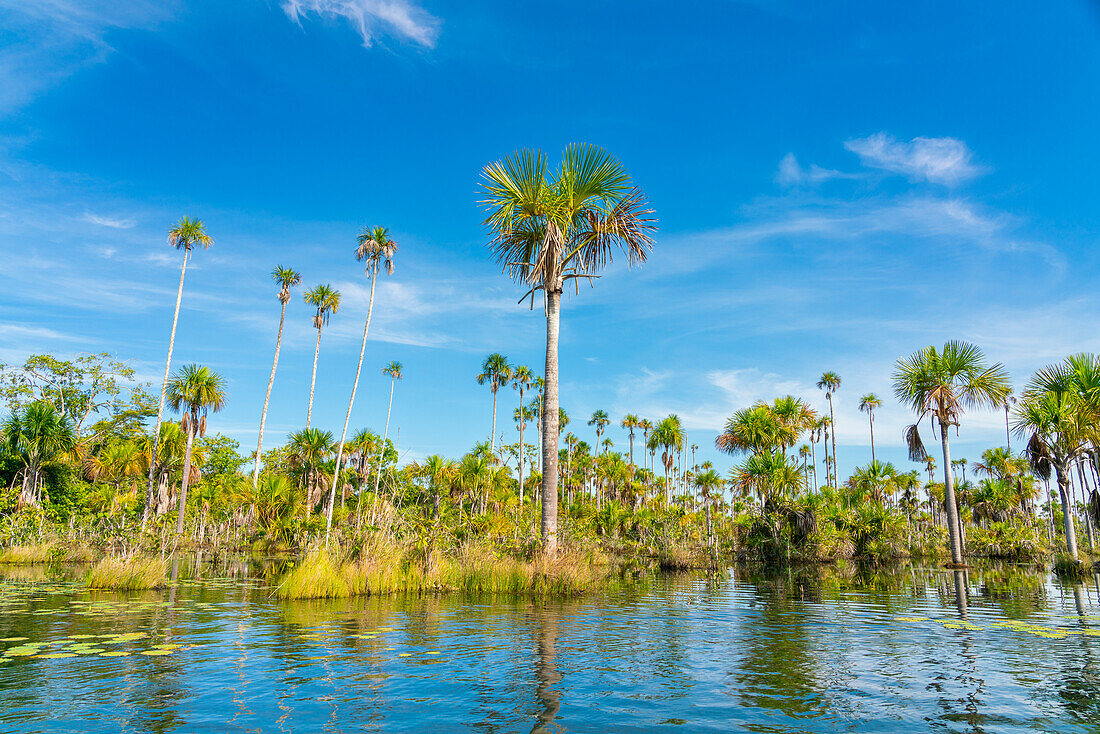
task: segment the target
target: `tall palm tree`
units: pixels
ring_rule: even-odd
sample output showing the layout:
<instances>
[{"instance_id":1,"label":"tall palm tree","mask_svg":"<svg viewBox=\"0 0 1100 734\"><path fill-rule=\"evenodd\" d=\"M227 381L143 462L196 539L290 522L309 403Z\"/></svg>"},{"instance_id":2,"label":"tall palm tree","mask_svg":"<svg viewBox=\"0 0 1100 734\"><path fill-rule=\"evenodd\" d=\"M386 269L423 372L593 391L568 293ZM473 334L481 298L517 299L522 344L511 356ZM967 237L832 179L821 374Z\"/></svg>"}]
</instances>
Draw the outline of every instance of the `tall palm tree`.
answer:
<instances>
[{"instance_id":1,"label":"tall palm tree","mask_svg":"<svg viewBox=\"0 0 1100 734\"><path fill-rule=\"evenodd\" d=\"M826 398L829 404L830 418L830 428L832 436L832 455L833 473L832 478L834 487L839 487L839 480L837 476L836 437L835 421L833 401L833 394L838 390L841 385L841 379L836 372L826 371L819 379L817 383L817 388L825 390ZM828 465L828 457L826 461Z\"/></svg>"},{"instance_id":2,"label":"tall palm tree","mask_svg":"<svg viewBox=\"0 0 1100 734\"><path fill-rule=\"evenodd\" d=\"M941 351L931 345L897 361L893 375L894 394L899 401L910 406L918 414L918 421L906 429L905 436L911 461L922 461L928 455L921 440L918 427L921 419L928 414L933 422L933 432L939 431L944 461L945 499L953 565L963 565L961 530L956 501L948 435L950 426L958 426L964 408L1000 406L1011 389L1005 367L999 363L989 365L984 355L978 347L962 341L948 341Z\"/></svg>"},{"instance_id":3,"label":"tall palm tree","mask_svg":"<svg viewBox=\"0 0 1100 734\"><path fill-rule=\"evenodd\" d=\"M649 445L649 431L653 430L653 421L648 418L642 418L638 423L638 428L641 428L641 463L646 464L646 449ZM648 467L651 472L653 467ZM647 468L643 465L643 469Z\"/></svg>"},{"instance_id":4,"label":"tall palm tree","mask_svg":"<svg viewBox=\"0 0 1100 734\"><path fill-rule=\"evenodd\" d=\"M204 366L190 364L182 367L168 386L167 399L173 411L182 413L181 426L187 441L185 451L176 531L177 535L182 533L186 508L187 494L191 476L191 460L194 437L205 435L207 413L221 411L227 399L223 377Z\"/></svg>"},{"instance_id":5,"label":"tall palm tree","mask_svg":"<svg viewBox=\"0 0 1100 734\"><path fill-rule=\"evenodd\" d=\"M479 385L489 384L493 402L492 413L492 425L490 437L490 454L495 452L497 393L510 379L512 374L512 368L503 354L493 353L486 358L482 366L482 371L475 377Z\"/></svg>"},{"instance_id":6,"label":"tall palm tree","mask_svg":"<svg viewBox=\"0 0 1100 734\"><path fill-rule=\"evenodd\" d=\"M632 470L635 467L633 455L633 444L635 436L635 429L641 427L641 418L633 414L626 414L621 421L621 427L628 430L629 446L629 459Z\"/></svg>"},{"instance_id":7,"label":"tall palm tree","mask_svg":"<svg viewBox=\"0 0 1100 734\"><path fill-rule=\"evenodd\" d=\"M520 365L513 370L512 377L512 387L518 391L519 397L519 406L517 413L519 436L518 467L518 491L520 504L524 502L524 473L525 463L524 440L524 431L528 415L524 405L524 393L531 388L534 383L534 378L528 366Z\"/></svg>"},{"instance_id":8,"label":"tall palm tree","mask_svg":"<svg viewBox=\"0 0 1100 734\"><path fill-rule=\"evenodd\" d=\"M874 415L874 410L881 407L882 403L880 398L873 393L869 393L861 397L859 404L859 411L868 413L869 422L872 459L873 464L875 461L875 451L873 427Z\"/></svg>"},{"instance_id":9,"label":"tall palm tree","mask_svg":"<svg viewBox=\"0 0 1100 734\"><path fill-rule=\"evenodd\" d=\"M529 287L533 306L535 291L542 291L545 305L546 333L545 385L542 415L542 541L547 553L556 554L557 530L559 427L559 405L558 342L561 298L566 282L584 279L591 282L618 251L624 253L628 265L644 262L651 245L656 222L643 194L633 184L623 164L600 148L581 144L567 147L560 168L553 172L542 152L521 151L483 168L483 204L489 213L484 223L492 236L490 247L496 259L513 278Z\"/></svg>"},{"instance_id":10,"label":"tall palm tree","mask_svg":"<svg viewBox=\"0 0 1100 734\"><path fill-rule=\"evenodd\" d=\"M280 288L277 297L281 304L281 312L272 370L270 375L261 417L257 447L254 462L252 485L254 492L257 487L265 428L270 399L281 349L281 340L285 319L286 308L290 298L290 289L300 284L301 280L300 274L292 269L276 266L271 275L272 279Z\"/></svg>"},{"instance_id":11,"label":"tall palm tree","mask_svg":"<svg viewBox=\"0 0 1100 734\"><path fill-rule=\"evenodd\" d=\"M167 237L168 244L183 252L180 280L178 287L167 358L153 434L151 467L148 481L145 510L143 514L142 525L144 529L152 504L157 450L172 356L181 302L187 263L192 249L197 245L207 249L213 244L212 238L207 235L204 224L201 220L183 217L170 230Z\"/></svg>"},{"instance_id":12,"label":"tall palm tree","mask_svg":"<svg viewBox=\"0 0 1100 734\"><path fill-rule=\"evenodd\" d=\"M673 414L660 421L654 428L649 440L649 447L654 454L657 448L662 448L662 459L665 476L665 497L666 503L671 501L670 473L672 469L675 452L682 449L685 436L679 417Z\"/></svg>"},{"instance_id":13,"label":"tall palm tree","mask_svg":"<svg viewBox=\"0 0 1100 734\"><path fill-rule=\"evenodd\" d=\"M390 419L395 383L402 378L402 366L401 362L393 361L386 366L381 372L390 377L391 381L389 400L387 411L387 415L383 437L381 444L382 448L379 454L379 461L374 490L375 494L377 494L380 482L385 449L388 441L388 430Z\"/></svg>"},{"instance_id":14,"label":"tall palm tree","mask_svg":"<svg viewBox=\"0 0 1100 734\"><path fill-rule=\"evenodd\" d=\"M606 426L610 424L610 419L607 413L601 409L594 412L588 423L589 426L595 426L596 432L596 440L595 444L598 450L601 443L601 438Z\"/></svg>"},{"instance_id":15,"label":"tall palm tree","mask_svg":"<svg viewBox=\"0 0 1100 734\"><path fill-rule=\"evenodd\" d=\"M384 267L388 275L392 275L394 270L394 258L399 245L390 238L387 227L366 227L358 234L355 254L357 261L366 263L365 272L371 284L367 313L356 372L338 447L332 484L332 493L336 489L344 453L345 442L361 373L367 338L372 317L375 288L379 272ZM334 501L330 501L328 511L327 522L330 528Z\"/></svg>"},{"instance_id":16,"label":"tall palm tree","mask_svg":"<svg viewBox=\"0 0 1100 734\"><path fill-rule=\"evenodd\" d=\"M1087 454L1097 437L1096 428L1100 413L1100 358L1090 354L1079 354L1068 357L1060 363L1044 367L1032 377L1016 407L1015 432L1028 438L1026 454L1035 472L1047 480L1053 467L1056 475L1063 515L1063 524L1068 553L1074 560L1078 559L1075 529L1072 518L1072 503L1071 474L1073 465Z\"/></svg>"},{"instance_id":17,"label":"tall palm tree","mask_svg":"<svg viewBox=\"0 0 1100 734\"><path fill-rule=\"evenodd\" d=\"M1006 439L1006 447L1011 453L1011 439L1010 414L1012 407L1016 404L1017 400L1014 396L1008 395L1005 399L1003 406L1005 413Z\"/></svg>"},{"instance_id":18,"label":"tall palm tree","mask_svg":"<svg viewBox=\"0 0 1100 734\"><path fill-rule=\"evenodd\" d=\"M330 316L339 310L341 299L340 293L327 284L321 284L303 294L305 302L315 307L314 326L317 330L317 338L313 363L309 401L307 414L306 429L310 428L320 343L321 339L322 327L328 323Z\"/></svg>"},{"instance_id":19,"label":"tall palm tree","mask_svg":"<svg viewBox=\"0 0 1100 734\"><path fill-rule=\"evenodd\" d=\"M29 404L20 411L13 411L2 426L2 435L5 448L22 463L22 482L18 505L36 507L41 504L44 471L53 464L76 458L78 445L75 431L70 421L48 401L40 400Z\"/></svg>"}]
</instances>

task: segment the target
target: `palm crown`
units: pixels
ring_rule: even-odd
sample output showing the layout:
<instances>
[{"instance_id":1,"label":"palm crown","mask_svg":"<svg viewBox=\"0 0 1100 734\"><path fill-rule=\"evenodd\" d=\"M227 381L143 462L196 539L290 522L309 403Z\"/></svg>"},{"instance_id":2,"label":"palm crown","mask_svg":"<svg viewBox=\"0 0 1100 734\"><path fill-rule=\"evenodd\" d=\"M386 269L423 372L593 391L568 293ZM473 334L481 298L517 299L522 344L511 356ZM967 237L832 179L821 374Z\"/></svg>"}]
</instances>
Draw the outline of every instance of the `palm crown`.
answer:
<instances>
[{"instance_id":1,"label":"palm crown","mask_svg":"<svg viewBox=\"0 0 1100 734\"><path fill-rule=\"evenodd\" d=\"M394 257L398 248L398 244L390 238L388 228L379 226L364 228L357 237L357 247L355 252L357 260L366 262L366 271L369 277L378 271L380 265L384 265L388 274L392 275L394 268Z\"/></svg>"},{"instance_id":2,"label":"palm crown","mask_svg":"<svg viewBox=\"0 0 1100 734\"><path fill-rule=\"evenodd\" d=\"M305 302L317 308L313 324L319 329L323 325L328 323L330 316L338 311L341 303L341 294L329 285L321 284L303 294Z\"/></svg>"},{"instance_id":3,"label":"palm crown","mask_svg":"<svg viewBox=\"0 0 1100 734\"><path fill-rule=\"evenodd\" d=\"M278 295L278 299L284 304L288 302L290 298L290 288L297 286L301 283L301 275L293 269L280 266L276 266L271 273L271 278L280 288Z\"/></svg>"},{"instance_id":4,"label":"palm crown","mask_svg":"<svg viewBox=\"0 0 1100 734\"><path fill-rule=\"evenodd\" d=\"M601 148L576 143L565 150L561 167L551 174L546 157L540 152L521 151L483 168L483 206L489 211L485 223L494 237L490 246L496 258L514 278L531 286L531 291L548 288L560 291L565 280L591 277L609 263L617 250L625 254L628 264L644 262L651 245L656 220L643 194L633 186L624 165Z\"/></svg>"},{"instance_id":5,"label":"palm crown","mask_svg":"<svg viewBox=\"0 0 1100 734\"><path fill-rule=\"evenodd\" d=\"M198 244L207 250L213 243L212 238L206 234L205 226L202 220L183 217L168 232L167 243L178 249L184 249L189 251Z\"/></svg>"}]
</instances>

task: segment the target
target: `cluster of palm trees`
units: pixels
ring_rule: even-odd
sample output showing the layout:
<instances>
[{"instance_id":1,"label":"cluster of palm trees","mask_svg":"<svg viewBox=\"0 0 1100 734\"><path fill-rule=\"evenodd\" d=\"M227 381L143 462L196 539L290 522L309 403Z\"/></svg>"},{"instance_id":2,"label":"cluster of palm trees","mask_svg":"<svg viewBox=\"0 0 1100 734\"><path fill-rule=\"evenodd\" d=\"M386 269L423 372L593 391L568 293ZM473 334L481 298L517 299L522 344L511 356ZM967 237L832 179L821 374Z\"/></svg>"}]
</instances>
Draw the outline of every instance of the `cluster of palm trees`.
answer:
<instances>
[{"instance_id":1,"label":"cluster of palm trees","mask_svg":"<svg viewBox=\"0 0 1100 734\"><path fill-rule=\"evenodd\" d=\"M162 512L164 503L156 500L154 485L159 475L163 482L165 467L158 457L165 400L182 415L181 426L185 435L186 445L180 495L177 532L181 532L187 491L193 471L190 458L194 437L204 433L206 413L219 411L226 401L223 379L205 367L187 365L170 381L171 364L187 265L193 250L197 247L209 248L213 243L201 220L184 217L170 230L167 242L183 253L180 278L159 405L154 430L148 472L148 482L143 525L153 510ZM327 502L327 525L331 528L332 510L350 421L361 373L373 310L377 279L382 271L392 275L397 245L385 227L366 228L358 235L355 257L365 264L365 273L371 285L360 353L341 436L335 447L336 459ZM312 412L314 403L317 371L323 329L341 307L341 293L328 284L320 284L303 293L304 301L314 309L313 322L317 335L304 430L295 435L319 451L326 433L312 429ZM279 264L270 274L278 289L276 296L280 304L280 315L272 367L262 410L252 476L253 491L258 486L268 410L280 355L287 308L293 289L301 284L301 274ZM382 371L391 378L390 408L392 408L393 383L401 377L401 364L394 362ZM316 488L316 478L310 473L311 486Z\"/></svg>"}]
</instances>

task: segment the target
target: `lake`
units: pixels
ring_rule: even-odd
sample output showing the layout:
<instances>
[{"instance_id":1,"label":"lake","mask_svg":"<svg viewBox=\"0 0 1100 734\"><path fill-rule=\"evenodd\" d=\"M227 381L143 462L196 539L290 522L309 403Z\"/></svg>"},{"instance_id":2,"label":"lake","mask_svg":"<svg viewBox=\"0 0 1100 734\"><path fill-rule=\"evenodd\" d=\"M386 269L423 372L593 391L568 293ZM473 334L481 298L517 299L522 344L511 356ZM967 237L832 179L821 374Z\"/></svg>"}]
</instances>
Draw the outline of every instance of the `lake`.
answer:
<instances>
[{"instance_id":1,"label":"lake","mask_svg":"<svg viewBox=\"0 0 1100 734\"><path fill-rule=\"evenodd\" d=\"M181 570L178 585L160 592L88 593L75 579L40 567L0 568L0 730L16 732L302 732L387 731L565 732L730 731L772 732L1023 731L1100 732L1100 579L1063 585L1050 574L1013 566L974 568L964 574L918 566L879 571L825 568L765 574L742 568L711 574L660 575L642 588L563 601L442 595L283 603L272 598L257 563L236 561Z\"/></svg>"}]
</instances>

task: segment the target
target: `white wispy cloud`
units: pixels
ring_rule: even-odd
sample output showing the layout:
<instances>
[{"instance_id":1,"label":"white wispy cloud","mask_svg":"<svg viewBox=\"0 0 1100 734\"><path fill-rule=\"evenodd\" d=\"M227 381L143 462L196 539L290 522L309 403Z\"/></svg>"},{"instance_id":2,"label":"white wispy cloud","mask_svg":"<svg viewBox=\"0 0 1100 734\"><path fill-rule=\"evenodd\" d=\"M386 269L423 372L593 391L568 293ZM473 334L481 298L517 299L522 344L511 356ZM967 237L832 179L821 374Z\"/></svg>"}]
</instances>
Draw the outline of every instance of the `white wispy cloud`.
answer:
<instances>
[{"instance_id":1,"label":"white wispy cloud","mask_svg":"<svg viewBox=\"0 0 1100 734\"><path fill-rule=\"evenodd\" d=\"M282 7L287 16L300 25L303 17L312 14L322 17L341 18L350 23L361 38L364 46L369 48L378 37L384 35L394 35L411 41L427 48L434 48L440 29L440 21L414 2L407 0L284 0Z\"/></svg>"},{"instance_id":2,"label":"white wispy cloud","mask_svg":"<svg viewBox=\"0 0 1100 734\"><path fill-rule=\"evenodd\" d=\"M900 141L883 131L864 138L858 138L847 141L845 147L858 156L864 165L906 176L912 180L943 184L952 186L974 178L983 173L985 169L974 162L974 155L965 142L951 137L932 138L917 137L907 142Z\"/></svg>"},{"instance_id":3,"label":"white wispy cloud","mask_svg":"<svg viewBox=\"0 0 1100 734\"><path fill-rule=\"evenodd\" d=\"M136 220L129 218L117 218L101 216L89 212L84 214L83 221L110 228L119 229L132 229L136 224Z\"/></svg>"},{"instance_id":4,"label":"white wispy cloud","mask_svg":"<svg viewBox=\"0 0 1100 734\"><path fill-rule=\"evenodd\" d=\"M828 169L812 164L807 168L803 168L799 163L794 153L788 153L780 162L775 178L776 182L784 186L812 185L834 179L850 179L859 178L859 174L847 173L832 169Z\"/></svg>"},{"instance_id":5,"label":"white wispy cloud","mask_svg":"<svg viewBox=\"0 0 1100 734\"><path fill-rule=\"evenodd\" d=\"M130 0L126 2L102 0L0 0L0 20L6 29L5 42L0 48L0 115L22 107L44 91L55 86L85 67L102 62L114 51L107 39L109 32L116 29L151 28L168 16L175 4L172 0Z\"/></svg>"}]
</instances>

